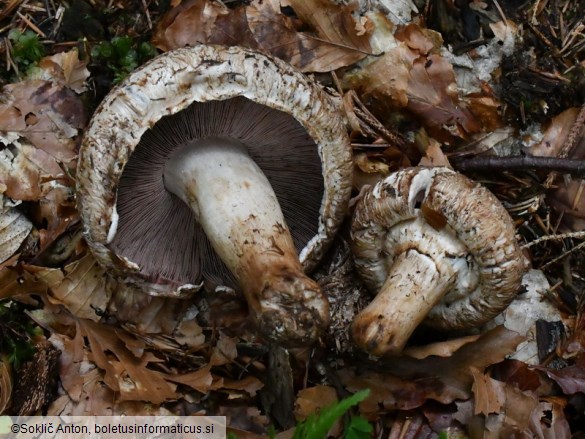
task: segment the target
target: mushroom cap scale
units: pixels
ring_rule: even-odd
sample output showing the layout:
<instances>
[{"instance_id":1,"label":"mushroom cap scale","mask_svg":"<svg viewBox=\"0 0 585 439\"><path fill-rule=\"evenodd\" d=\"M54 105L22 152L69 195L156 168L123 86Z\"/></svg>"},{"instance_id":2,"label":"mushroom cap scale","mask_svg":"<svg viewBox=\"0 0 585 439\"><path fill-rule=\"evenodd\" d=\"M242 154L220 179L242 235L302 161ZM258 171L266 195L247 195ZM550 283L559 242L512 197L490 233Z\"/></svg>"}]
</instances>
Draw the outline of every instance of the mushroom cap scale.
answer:
<instances>
[{"instance_id":1,"label":"mushroom cap scale","mask_svg":"<svg viewBox=\"0 0 585 439\"><path fill-rule=\"evenodd\" d=\"M446 330L474 327L486 322L503 310L513 299L520 285L526 266L520 247L515 237L515 229L509 214L493 194L480 185L446 168L419 168L406 169L393 174L367 192L357 205L352 224L352 247L358 272L372 291L379 291L387 280L389 269L397 256L405 252L405 247L422 249L422 253L430 251L421 242L422 237L402 237L395 232L392 236L391 229L410 223L415 223L422 218L444 239L447 235L457 239L466 248L466 254L444 254L444 258L455 260L455 271L465 272L465 278L455 281L454 285L430 311L424 323L429 326ZM471 271L462 269L465 264ZM436 266L440 270L440 260Z\"/></svg>"},{"instance_id":2,"label":"mushroom cap scale","mask_svg":"<svg viewBox=\"0 0 585 439\"><path fill-rule=\"evenodd\" d=\"M291 115L311 138L320 161L323 190L316 230L307 242L302 243L301 235L307 235L307 227L295 239L304 268L309 271L316 265L344 216L351 189L351 152L348 139L337 109L320 88L282 61L239 47L197 46L166 53L156 58L133 73L106 97L94 115L82 143L78 168L78 203L87 240L98 261L121 277L153 294L180 295L183 288L191 288L201 280L188 274L178 279L153 279L152 272L145 277L140 274L140 265L124 254L118 254L116 242L118 233L123 227L123 212L116 206L123 182L122 174L146 132L157 125L166 116L176 114L194 105L220 105L234 99L238 105L249 101L250 108L258 104ZM186 222L181 225L187 227L196 224ZM205 248L208 243L193 243ZM296 228L289 224L294 237Z\"/></svg>"}]
</instances>

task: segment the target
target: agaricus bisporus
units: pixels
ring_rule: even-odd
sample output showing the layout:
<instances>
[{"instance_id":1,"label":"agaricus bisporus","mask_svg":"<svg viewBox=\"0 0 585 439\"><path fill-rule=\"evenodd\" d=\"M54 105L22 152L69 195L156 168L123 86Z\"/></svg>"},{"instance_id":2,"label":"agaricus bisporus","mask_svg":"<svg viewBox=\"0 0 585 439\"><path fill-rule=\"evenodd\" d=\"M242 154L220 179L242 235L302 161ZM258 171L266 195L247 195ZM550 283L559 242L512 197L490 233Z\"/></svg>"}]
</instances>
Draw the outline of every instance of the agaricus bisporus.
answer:
<instances>
[{"instance_id":1,"label":"agaricus bisporus","mask_svg":"<svg viewBox=\"0 0 585 439\"><path fill-rule=\"evenodd\" d=\"M82 142L78 168L78 202L87 241L97 260L116 277L152 295L186 296L204 284L212 290L221 285L241 289L261 333L271 340L294 346L315 340L329 322L328 302L316 283L304 273L316 266L346 213L351 189L351 147L338 108L319 86L280 60L244 48L201 45L165 53L135 71L109 93L95 113Z\"/></svg>"},{"instance_id":2,"label":"agaricus bisporus","mask_svg":"<svg viewBox=\"0 0 585 439\"><path fill-rule=\"evenodd\" d=\"M401 352L409 338L422 321L429 327L445 330L467 329L480 326L498 314L509 305L518 291L527 265L515 236L515 228L511 218L497 198L487 189L464 176L446 168L432 168L416 167L396 172L367 190L356 206L351 227L352 250L357 270L369 289L377 294L371 303L357 315L352 324L352 336L358 347L374 355L395 354Z\"/></svg>"}]
</instances>

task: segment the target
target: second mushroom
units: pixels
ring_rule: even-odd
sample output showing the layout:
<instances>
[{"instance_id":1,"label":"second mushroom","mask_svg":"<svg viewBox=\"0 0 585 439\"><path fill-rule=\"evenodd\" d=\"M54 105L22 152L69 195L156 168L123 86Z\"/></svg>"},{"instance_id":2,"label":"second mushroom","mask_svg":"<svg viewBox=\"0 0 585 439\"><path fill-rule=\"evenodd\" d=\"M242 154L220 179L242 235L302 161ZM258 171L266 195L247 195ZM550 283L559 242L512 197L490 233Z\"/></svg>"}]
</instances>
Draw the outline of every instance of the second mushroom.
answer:
<instances>
[{"instance_id":1,"label":"second mushroom","mask_svg":"<svg viewBox=\"0 0 585 439\"><path fill-rule=\"evenodd\" d=\"M354 342L364 350L376 355L399 353L419 324L424 321L427 326L445 330L464 329L481 325L497 315L512 301L520 285L525 268L525 261L515 235L515 229L509 214L493 194L480 185L457 173L445 168L407 168L393 174L370 189L357 204L351 228L352 244L356 267L368 287L378 293L371 303L355 317L352 327Z\"/></svg>"},{"instance_id":2,"label":"second mushroom","mask_svg":"<svg viewBox=\"0 0 585 439\"><path fill-rule=\"evenodd\" d=\"M246 49L202 45L165 53L133 73L106 97L92 119L82 144L78 169L78 201L88 243L96 258L118 278L152 295L183 296L204 283L211 289L226 285L241 289L261 332L269 339L289 346L312 342L329 322L328 302L318 285L304 273L317 264L346 213L351 187L351 149L338 110L318 86L283 62Z\"/></svg>"}]
</instances>

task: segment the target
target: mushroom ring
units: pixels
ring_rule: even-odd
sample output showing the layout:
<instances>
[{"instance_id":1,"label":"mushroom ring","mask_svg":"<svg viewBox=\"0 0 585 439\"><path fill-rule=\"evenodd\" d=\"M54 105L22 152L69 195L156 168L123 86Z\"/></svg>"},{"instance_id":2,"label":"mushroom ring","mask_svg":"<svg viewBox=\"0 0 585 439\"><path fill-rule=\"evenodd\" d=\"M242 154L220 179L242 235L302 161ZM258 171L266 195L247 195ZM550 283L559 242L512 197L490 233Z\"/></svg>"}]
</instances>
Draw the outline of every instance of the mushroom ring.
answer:
<instances>
[{"instance_id":1,"label":"mushroom ring","mask_svg":"<svg viewBox=\"0 0 585 439\"><path fill-rule=\"evenodd\" d=\"M393 174L369 189L356 206L351 228L352 246L356 267L368 288L378 293L372 302L357 315L352 325L352 334L356 345L375 355L400 352L417 326L422 322L431 327L446 330L465 329L481 325L497 315L510 304L518 291L526 266L521 249L515 237L515 227L507 211L490 191L460 174L446 168L429 168L420 167L406 169Z\"/></svg>"}]
</instances>

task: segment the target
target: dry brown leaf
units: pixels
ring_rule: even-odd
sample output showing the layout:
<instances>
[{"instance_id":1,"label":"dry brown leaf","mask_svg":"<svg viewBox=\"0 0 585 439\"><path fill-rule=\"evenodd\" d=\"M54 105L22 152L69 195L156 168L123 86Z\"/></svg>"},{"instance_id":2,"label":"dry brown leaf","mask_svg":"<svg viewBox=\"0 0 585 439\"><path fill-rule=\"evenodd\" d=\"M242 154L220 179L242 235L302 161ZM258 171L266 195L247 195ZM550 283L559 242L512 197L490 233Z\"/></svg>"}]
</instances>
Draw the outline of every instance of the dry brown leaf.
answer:
<instances>
[{"instance_id":1,"label":"dry brown leaf","mask_svg":"<svg viewBox=\"0 0 585 439\"><path fill-rule=\"evenodd\" d=\"M410 22L408 25L399 27L395 34L395 38L399 41L403 41L409 48L425 56L431 53L439 53L440 50L443 44L443 40L440 33L427 28L420 27L419 25Z\"/></svg>"},{"instance_id":2,"label":"dry brown leaf","mask_svg":"<svg viewBox=\"0 0 585 439\"><path fill-rule=\"evenodd\" d=\"M538 398L531 392L523 392L512 386L492 379L488 377L481 378L485 385L476 386L475 412L490 411L499 406L498 411L485 415L478 415L469 423L477 430L470 432L473 437L495 438L512 437L533 437L530 433L530 427L531 415L538 405ZM478 394L482 402L476 401ZM483 436L477 436L478 432Z\"/></svg>"},{"instance_id":3,"label":"dry brown leaf","mask_svg":"<svg viewBox=\"0 0 585 439\"><path fill-rule=\"evenodd\" d=\"M564 406L551 398L552 402L542 401L533 411L530 419L531 425L530 430L536 437L546 439L560 439L574 437L572 436L570 427L563 410Z\"/></svg>"},{"instance_id":4,"label":"dry brown leaf","mask_svg":"<svg viewBox=\"0 0 585 439\"><path fill-rule=\"evenodd\" d=\"M565 146L569 140L569 135L579 113L579 108L570 108L551 119L541 142L531 147L529 151L532 155L550 157L568 157L572 159L581 160L585 159L585 138L581 136L577 138L571 150L565 151ZM547 203L563 218L558 231L563 232L579 231L585 229L585 179L566 179L558 183L558 188L547 195Z\"/></svg>"},{"instance_id":5,"label":"dry brown leaf","mask_svg":"<svg viewBox=\"0 0 585 439\"><path fill-rule=\"evenodd\" d=\"M0 101L0 142L7 146L0 151L0 186L5 187L5 194L13 199L35 201L53 188L53 180L65 177L64 169L75 167L76 152L79 130L85 126L85 112L80 98L71 90L61 85L41 80L29 80L5 86Z\"/></svg>"},{"instance_id":6,"label":"dry brown leaf","mask_svg":"<svg viewBox=\"0 0 585 439\"><path fill-rule=\"evenodd\" d=\"M433 343L421 346L411 346L406 348L403 352L403 354L417 359L422 359L431 356L448 357L450 356L464 345L476 341L481 335L472 335L470 336L462 337L441 342Z\"/></svg>"},{"instance_id":7,"label":"dry brown leaf","mask_svg":"<svg viewBox=\"0 0 585 439\"><path fill-rule=\"evenodd\" d=\"M492 413L499 413L504 405L506 399L504 383L494 380L488 375L481 372L474 368L472 368L473 382L472 390L475 402L474 414L482 414L487 416Z\"/></svg>"},{"instance_id":8,"label":"dry brown leaf","mask_svg":"<svg viewBox=\"0 0 585 439\"><path fill-rule=\"evenodd\" d=\"M221 3L213 0L188 0L181 2L171 9L159 22L153 35L152 42L155 46L162 50L167 51L190 45L191 46L201 43L210 43L209 39L214 29L216 20L221 16L226 15L231 15L229 9Z\"/></svg>"},{"instance_id":9,"label":"dry brown leaf","mask_svg":"<svg viewBox=\"0 0 585 439\"><path fill-rule=\"evenodd\" d=\"M54 183L51 187L39 201L38 205L33 211L33 221L37 224L42 224L47 226L39 231L40 243L40 252L47 248L59 238L73 225L79 222L79 215L75 205L74 187L70 183L66 185L53 182ZM77 242L64 242L60 243L61 248L56 249L61 255L52 254L51 266L65 262L67 256L63 247L69 245L73 245ZM79 236L70 236L71 239L79 238Z\"/></svg>"},{"instance_id":10,"label":"dry brown leaf","mask_svg":"<svg viewBox=\"0 0 585 439\"><path fill-rule=\"evenodd\" d=\"M413 63L419 56L403 42L398 42L396 46L379 57L374 61L344 75L343 80L343 89L353 89L359 94L363 102L369 102L375 107L382 106L382 111L386 109L398 109L404 107L408 104L407 90Z\"/></svg>"},{"instance_id":11,"label":"dry brown leaf","mask_svg":"<svg viewBox=\"0 0 585 439\"><path fill-rule=\"evenodd\" d=\"M84 257L79 260L69 264L62 269L30 266L25 267L27 271L34 274L39 281L45 282L50 290L49 298L55 303L59 303L65 305L69 311L77 317L97 321L102 317L96 314L96 310L105 310L112 293L114 286L113 281L106 274L104 269L98 265L93 256L88 252Z\"/></svg>"},{"instance_id":12,"label":"dry brown leaf","mask_svg":"<svg viewBox=\"0 0 585 439\"><path fill-rule=\"evenodd\" d=\"M439 55L432 54L426 58L422 57L414 61L410 74L407 90L408 102L407 109L420 118L423 124L431 130L441 130L448 128L453 136L463 137L468 134L478 132L481 128L479 123L470 111L459 100L453 67L447 60ZM463 128L463 132L459 131L459 127Z\"/></svg>"},{"instance_id":13,"label":"dry brown leaf","mask_svg":"<svg viewBox=\"0 0 585 439\"><path fill-rule=\"evenodd\" d=\"M0 358L0 414L5 413L5 410L9 407L12 391L12 376L10 367L8 362Z\"/></svg>"},{"instance_id":14,"label":"dry brown leaf","mask_svg":"<svg viewBox=\"0 0 585 439\"><path fill-rule=\"evenodd\" d=\"M421 160L419 163L419 166L440 166L447 167L453 169L447 157L443 152L441 148L441 144L433 138L428 138L428 142L423 148L425 156Z\"/></svg>"},{"instance_id":15,"label":"dry brown leaf","mask_svg":"<svg viewBox=\"0 0 585 439\"><path fill-rule=\"evenodd\" d=\"M121 321L134 327L136 332L143 334L164 334L169 335L173 333L180 320L180 313L186 304L184 300L175 300L153 296L146 294L142 291L120 283L113 293L112 299L108 305L108 312L115 316Z\"/></svg>"},{"instance_id":16,"label":"dry brown leaf","mask_svg":"<svg viewBox=\"0 0 585 439\"><path fill-rule=\"evenodd\" d=\"M323 409L331 406L337 403L338 399L336 390L330 386L319 385L312 387L306 388L299 391L296 397L294 414L297 422L303 421L311 415L317 414ZM327 437L340 437L343 430L341 419L338 419L329 431Z\"/></svg>"},{"instance_id":17,"label":"dry brown leaf","mask_svg":"<svg viewBox=\"0 0 585 439\"><path fill-rule=\"evenodd\" d=\"M208 393L210 390L222 387L223 382L222 378L214 379L212 374L210 365L207 365L195 371L183 374L174 374L176 375L169 374L166 376L167 380L185 385L204 394Z\"/></svg>"},{"instance_id":18,"label":"dry brown leaf","mask_svg":"<svg viewBox=\"0 0 585 439\"><path fill-rule=\"evenodd\" d=\"M61 350L60 365L60 369L59 373L62 386L72 400L76 402L80 402L82 398L82 393L86 378L83 375L95 368L93 364L89 363L84 346L84 341L81 331L77 331L76 336L72 339L62 334L53 332L49 340L54 346Z\"/></svg>"},{"instance_id":19,"label":"dry brown leaf","mask_svg":"<svg viewBox=\"0 0 585 439\"><path fill-rule=\"evenodd\" d=\"M241 391L245 391L249 396L254 397L258 391L264 387L264 384L257 378L249 374L247 377L237 380L230 379L224 378L221 388L225 389Z\"/></svg>"},{"instance_id":20,"label":"dry brown leaf","mask_svg":"<svg viewBox=\"0 0 585 439\"><path fill-rule=\"evenodd\" d=\"M287 5L291 6L300 20L314 31L317 37L325 42L337 45L341 49L358 52L354 54L356 58L355 62L372 53L366 28L363 22L357 22L354 15L357 8L357 4L351 2L344 5L340 5L335 3L330 0L286 0Z\"/></svg>"},{"instance_id":21,"label":"dry brown leaf","mask_svg":"<svg viewBox=\"0 0 585 439\"><path fill-rule=\"evenodd\" d=\"M481 123L483 132L490 133L501 129L508 128L502 117L501 111L502 103L493 96L485 96L467 95L463 100L467 107L475 117L477 121Z\"/></svg>"},{"instance_id":22,"label":"dry brown leaf","mask_svg":"<svg viewBox=\"0 0 585 439\"><path fill-rule=\"evenodd\" d=\"M42 293L46 291L46 286L43 282L39 282L30 274L21 272L20 268L10 267L4 267L0 269L0 299L14 298L18 298L19 301L29 303L37 303L33 301L27 301L26 297L36 293Z\"/></svg>"},{"instance_id":23,"label":"dry brown leaf","mask_svg":"<svg viewBox=\"0 0 585 439\"><path fill-rule=\"evenodd\" d=\"M316 23L315 35L297 31L293 19L280 13L277 2L255 0L246 9L246 15L249 27L260 48L284 60L304 72L326 72L350 65L364 58L368 53L357 48L348 46L346 42L338 39L343 36L332 27L335 22L342 27L344 20L354 20L348 10L338 11L331 17L331 21L321 17L322 22ZM303 7L297 5L302 12L306 12ZM355 37L364 40L364 36L360 37ZM353 27L350 31L356 33Z\"/></svg>"},{"instance_id":24,"label":"dry brown leaf","mask_svg":"<svg viewBox=\"0 0 585 439\"><path fill-rule=\"evenodd\" d=\"M541 373L533 369L533 367L521 361L512 359L507 359L494 367L491 374L493 378L515 387L523 391L531 391L539 396L550 395L553 391L553 385L552 381L548 379Z\"/></svg>"},{"instance_id":25,"label":"dry brown leaf","mask_svg":"<svg viewBox=\"0 0 585 439\"><path fill-rule=\"evenodd\" d=\"M181 345L189 347L193 351L200 349L205 345L205 336L202 329L196 321L195 319L184 318L182 319L172 337Z\"/></svg>"},{"instance_id":26,"label":"dry brown leaf","mask_svg":"<svg viewBox=\"0 0 585 439\"><path fill-rule=\"evenodd\" d=\"M227 419L228 431L234 431L238 438L247 439L265 439L267 435L259 435L250 432L255 431L266 431L271 422L269 418L261 413L256 407L245 405L247 406L238 406L231 405L227 406L221 406L217 412L217 416L226 416Z\"/></svg>"},{"instance_id":27,"label":"dry brown leaf","mask_svg":"<svg viewBox=\"0 0 585 439\"><path fill-rule=\"evenodd\" d=\"M62 416L76 415L81 416L95 415L100 416L122 415L133 416L144 416L167 415L172 414L167 410L159 406L139 401L116 401L116 395L103 381L103 371L97 368L88 358L88 353L84 346L84 339L81 331L77 331L75 338L71 339L66 336L56 333L51 336L51 342L63 352L60 358L60 376L63 387L67 393L51 403L47 415Z\"/></svg>"},{"instance_id":28,"label":"dry brown leaf","mask_svg":"<svg viewBox=\"0 0 585 439\"><path fill-rule=\"evenodd\" d=\"M146 401L156 404L169 400L177 399L176 386L166 381L165 374L148 368L153 359L150 355L146 354L140 358L136 357L126 346L117 334L117 330L106 325L93 322L89 320L78 319L78 328L89 341L91 351L90 358L98 367L104 371L104 381L110 389L117 393L117 399L121 401L132 400Z\"/></svg>"},{"instance_id":29,"label":"dry brown leaf","mask_svg":"<svg viewBox=\"0 0 585 439\"><path fill-rule=\"evenodd\" d=\"M538 143L529 148L529 153L534 156L555 157L559 157L563 146L567 139L569 133L576 119L579 112L579 108L570 108L552 118L545 130L542 140Z\"/></svg>"},{"instance_id":30,"label":"dry brown leaf","mask_svg":"<svg viewBox=\"0 0 585 439\"><path fill-rule=\"evenodd\" d=\"M459 399L466 399L472 396L473 369L483 371L487 367L503 360L506 355L514 351L515 347L522 341L523 337L502 327L498 327L481 335L478 340L464 345L449 357L428 357L421 360L403 356L384 361L385 373L342 369L339 373L342 382L352 393L367 387L373 392L360 406L362 412L371 417L379 412L378 404L382 404L387 409L411 409L421 406L426 400L431 399L447 404Z\"/></svg>"},{"instance_id":31,"label":"dry brown leaf","mask_svg":"<svg viewBox=\"0 0 585 439\"><path fill-rule=\"evenodd\" d=\"M299 391L295 402L295 408L294 412L297 422L304 421L309 416L318 412L323 408L333 405L338 402L337 392L332 386L318 385L317 386L306 388Z\"/></svg>"},{"instance_id":32,"label":"dry brown leaf","mask_svg":"<svg viewBox=\"0 0 585 439\"><path fill-rule=\"evenodd\" d=\"M2 263L12 256L19 248L25 240L32 229L32 224L24 215L14 208L2 208L0 205L0 263Z\"/></svg>"},{"instance_id":33,"label":"dry brown leaf","mask_svg":"<svg viewBox=\"0 0 585 439\"><path fill-rule=\"evenodd\" d=\"M85 82L90 75L90 71L86 68L87 62L79 60L77 49L73 49L67 52L63 52L41 59L38 64L38 69L35 70L32 79L42 79L49 80L55 83L63 85L71 89L79 94L86 91L87 87Z\"/></svg>"},{"instance_id":34,"label":"dry brown leaf","mask_svg":"<svg viewBox=\"0 0 585 439\"><path fill-rule=\"evenodd\" d=\"M585 356L582 356L577 359L576 363L558 370L550 368L538 366L534 368L545 372L547 376L556 382L562 390L564 394L571 395L578 393L582 393L585 394Z\"/></svg>"},{"instance_id":35,"label":"dry brown leaf","mask_svg":"<svg viewBox=\"0 0 585 439\"><path fill-rule=\"evenodd\" d=\"M232 338L220 332L220 337L213 349L213 351L209 363L213 366L218 366L230 363L237 357L236 341Z\"/></svg>"},{"instance_id":36,"label":"dry brown leaf","mask_svg":"<svg viewBox=\"0 0 585 439\"><path fill-rule=\"evenodd\" d=\"M248 6L229 9L219 2L211 0L189 0L179 4L166 14L158 25L153 38L153 44L163 50L169 50L199 43L234 45L263 50L284 60L303 71L327 72L352 64L366 56L371 51L368 34L359 31L359 26L352 14L353 10L351 6L338 6L327 0L313 0L306 2L297 2L292 6L305 25L311 28L311 33L297 31L301 24L298 19L289 17L281 12L281 3L277 0L265 1L255 0Z\"/></svg>"}]
</instances>

